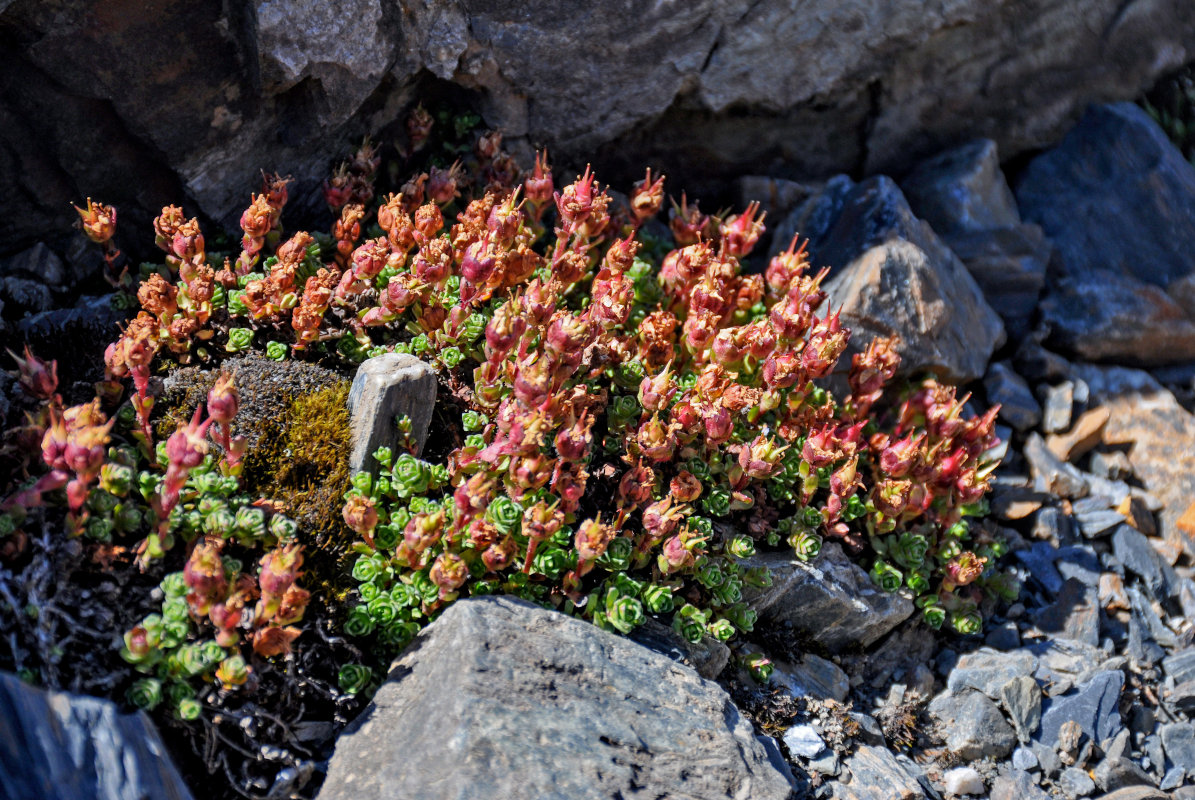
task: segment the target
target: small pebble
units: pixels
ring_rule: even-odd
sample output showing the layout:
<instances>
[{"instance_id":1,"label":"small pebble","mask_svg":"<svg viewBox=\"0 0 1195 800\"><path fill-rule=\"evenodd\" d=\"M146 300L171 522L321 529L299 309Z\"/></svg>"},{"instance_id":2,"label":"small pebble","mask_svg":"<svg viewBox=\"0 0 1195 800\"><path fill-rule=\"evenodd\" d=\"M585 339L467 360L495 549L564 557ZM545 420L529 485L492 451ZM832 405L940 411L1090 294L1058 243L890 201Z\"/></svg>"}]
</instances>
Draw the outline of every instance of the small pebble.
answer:
<instances>
[{"instance_id":1,"label":"small pebble","mask_svg":"<svg viewBox=\"0 0 1195 800\"><path fill-rule=\"evenodd\" d=\"M983 778L978 771L970 767L958 767L944 774L942 779L944 788L948 793L958 796L967 795L983 795L986 789Z\"/></svg>"},{"instance_id":2,"label":"small pebble","mask_svg":"<svg viewBox=\"0 0 1195 800\"><path fill-rule=\"evenodd\" d=\"M1170 791L1176 789L1181 786L1185 777L1185 769L1176 766L1170 769L1165 775L1159 785L1159 789L1166 791Z\"/></svg>"},{"instance_id":3,"label":"small pebble","mask_svg":"<svg viewBox=\"0 0 1195 800\"><path fill-rule=\"evenodd\" d=\"M1085 770L1075 767L1070 767L1063 771L1059 779L1059 786L1068 798L1086 797L1094 792L1096 787L1094 782Z\"/></svg>"},{"instance_id":4,"label":"small pebble","mask_svg":"<svg viewBox=\"0 0 1195 800\"><path fill-rule=\"evenodd\" d=\"M789 728L782 737L785 745L792 754L803 758L810 759L820 756L826 749L824 742L813 727L809 725L800 725Z\"/></svg>"},{"instance_id":5,"label":"small pebble","mask_svg":"<svg viewBox=\"0 0 1195 800\"><path fill-rule=\"evenodd\" d=\"M1039 765L1039 761L1037 757L1030 748L1022 746L1017 748L1014 752L1012 758L1012 765L1016 768L1028 772L1037 769Z\"/></svg>"}]
</instances>

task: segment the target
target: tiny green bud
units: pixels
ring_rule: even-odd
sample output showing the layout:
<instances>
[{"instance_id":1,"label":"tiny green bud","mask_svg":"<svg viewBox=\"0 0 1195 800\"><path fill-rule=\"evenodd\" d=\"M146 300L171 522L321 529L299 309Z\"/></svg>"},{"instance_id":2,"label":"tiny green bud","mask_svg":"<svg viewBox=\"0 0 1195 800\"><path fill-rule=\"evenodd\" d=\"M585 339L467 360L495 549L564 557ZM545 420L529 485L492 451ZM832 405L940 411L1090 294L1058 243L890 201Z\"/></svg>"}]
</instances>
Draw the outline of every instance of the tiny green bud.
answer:
<instances>
[{"instance_id":1,"label":"tiny green bud","mask_svg":"<svg viewBox=\"0 0 1195 800\"><path fill-rule=\"evenodd\" d=\"M246 349L251 345L254 335L254 330L246 328L230 328L228 331L228 340L225 346L225 350L230 353L237 353Z\"/></svg>"},{"instance_id":2,"label":"tiny green bud","mask_svg":"<svg viewBox=\"0 0 1195 800\"><path fill-rule=\"evenodd\" d=\"M277 341L271 341L267 344L266 351L267 357L277 362L281 362L286 360L288 353L288 347L285 343Z\"/></svg>"}]
</instances>

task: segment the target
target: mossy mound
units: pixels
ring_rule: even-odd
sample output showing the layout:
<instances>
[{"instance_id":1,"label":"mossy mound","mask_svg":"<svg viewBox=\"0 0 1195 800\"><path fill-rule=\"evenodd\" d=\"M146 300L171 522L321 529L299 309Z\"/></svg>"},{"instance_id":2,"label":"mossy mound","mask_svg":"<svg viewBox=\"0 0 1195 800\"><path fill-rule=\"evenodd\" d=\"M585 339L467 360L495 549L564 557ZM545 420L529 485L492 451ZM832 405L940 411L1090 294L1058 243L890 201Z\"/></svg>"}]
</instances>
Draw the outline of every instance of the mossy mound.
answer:
<instances>
[{"instance_id":1,"label":"mossy mound","mask_svg":"<svg viewBox=\"0 0 1195 800\"><path fill-rule=\"evenodd\" d=\"M349 487L350 428L347 401L351 380L338 372L303 362L276 362L251 351L210 370L193 367L176 369L165 378L163 392L156 404L155 433L164 438L189 419L195 407L203 401L220 372L231 372L240 397L240 409L233 430L248 440L241 486L249 494L279 501L299 524L307 551L308 568L319 572L323 581L332 579L340 553L352 536L341 518L342 497Z\"/></svg>"}]
</instances>

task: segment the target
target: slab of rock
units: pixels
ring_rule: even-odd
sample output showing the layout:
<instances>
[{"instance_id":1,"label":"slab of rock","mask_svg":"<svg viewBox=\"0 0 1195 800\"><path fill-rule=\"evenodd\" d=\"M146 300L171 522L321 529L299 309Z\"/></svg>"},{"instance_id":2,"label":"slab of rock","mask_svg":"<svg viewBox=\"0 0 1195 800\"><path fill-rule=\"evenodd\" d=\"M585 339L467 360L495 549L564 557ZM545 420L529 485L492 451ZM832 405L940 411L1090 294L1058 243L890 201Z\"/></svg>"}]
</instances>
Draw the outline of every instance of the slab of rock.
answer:
<instances>
[{"instance_id":1,"label":"slab of rock","mask_svg":"<svg viewBox=\"0 0 1195 800\"><path fill-rule=\"evenodd\" d=\"M1021 676L1012 679L1001 688L1000 699L1013 723L1019 741L1027 743L1040 724L1042 697L1042 693L1036 681L1030 676Z\"/></svg>"},{"instance_id":2,"label":"slab of rock","mask_svg":"<svg viewBox=\"0 0 1195 800\"><path fill-rule=\"evenodd\" d=\"M995 362L990 365L984 380L985 393L990 404L1000 404L999 417L1019 432L1024 432L1035 427L1041 422L1042 410L1028 385L1012 368L1008 362Z\"/></svg>"},{"instance_id":3,"label":"slab of rock","mask_svg":"<svg viewBox=\"0 0 1195 800\"><path fill-rule=\"evenodd\" d=\"M1170 297L1163 288L1109 269L1093 268L1083 277L1068 276L1057 279L1040 303L1041 317L1050 332L1046 342L1052 347L1089 361L1121 362L1151 366L1185 362L1195 359L1195 323L1186 309Z\"/></svg>"},{"instance_id":4,"label":"slab of rock","mask_svg":"<svg viewBox=\"0 0 1195 800\"><path fill-rule=\"evenodd\" d=\"M1195 167L1186 160L1153 119L1141 107L1127 102L1092 106L1059 145L1034 159L1020 176L1015 192L1022 216L1040 225L1054 244L1063 271L1070 276L1088 281L1094 265L1160 287L1195 271L1189 255L1195 248Z\"/></svg>"},{"instance_id":5,"label":"slab of rock","mask_svg":"<svg viewBox=\"0 0 1195 800\"><path fill-rule=\"evenodd\" d=\"M929 223L939 235L945 236L962 232L983 231L1020 224L1021 218L1013 195L1001 171L996 143L989 139L978 139L950 149L920 163L901 183L901 188L917 216Z\"/></svg>"},{"instance_id":6,"label":"slab of rock","mask_svg":"<svg viewBox=\"0 0 1195 800\"><path fill-rule=\"evenodd\" d=\"M965 690L960 694L946 690L933 699L928 708L930 715L940 723L946 747L967 761L986 757L1001 758L1008 756L1017 744L1017 738L1013 729L1005 719L998 706L985 695L977 691Z\"/></svg>"},{"instance_id":7,"label":"slab of rock","mask_svg":"<svg viewBox=\"0 0 1195 800\"><path fill-rule=\"evenodd\" d=\"M956 796L985 794L986 786L983 778L978 771L971 767L959 767L946 772L942 777L942 785L948 793Z\"/></svg>"},{"instance_id":8,"label":"slab of rock","mask_svg":"<svg viewBox=\"0 0 1195 800\"><path fill-rule=\"evenodd\" d=\"M1072 800L1091 795L1096 789L1095 783L1085 770L1076 767L1067 767L1062 773L1058 780L1058 784L1066 796Z\"/></svg>"},{"instance_id":9,"label":"slab of rock","mask_svg":"<svg viewBox=\"0 0 1195 800\"><path fill-rule=\"evenodd\" d=\"M1163 559L1144 534L1125 523L1117 527L1112 537L1113 551L1122 565L1142 579L1146 587L1156 600L1164 601L1178 596L1179 580L1172 567Z\"/></svg>"},{"instance_id":10,"label":"slab of rock","mask_svg":"<svg viewBox=\"0 0 1195 800\"><path fill-rule=\"evenodd\" d=\"M49 692L28 686L11 674L0 673L0 796L11 798L54 798L58 800L141 800L146 797L167 800L191 800L192 796L172 762L150 718L142 712L123 715L111 701L61 692Z\"/></svg>"},{"instance_id":11,"label":"slab of rock","mask_svg":"<svg viewBox=\"0 0 1195 800\"><path fill-rule=\"evenodd\" d=\"M745 600L773 625L790 624L794 632L815 641L831 652L866 647L879 639L913 613L912 602L899 594L885 592L875 585L867 574L844 554L838 543L826 543L817 559L806 563L783 553L759 554L743 561L746 567L767 566L772 574L773 584L770 588L744 592Z\"/></svg>"},{"instance_id":12,"label":"slab of rock","mask_svg":"<svg viewBox=\"0 0 1195 800\"><path fill-rule=\"evenodd\" d=\"M370 707L340 736L320 800L426 800L474 796L480 787L493 797L609 797L637 792L704 798L787 798L791 787L723 690L665 656L580 621L508 596L459 600L420 635L413 646L397 660Z\"/></svg>"},{"instance_id":13,"label":"slab of rock","mask_svg":"<svg viewBox=\"0 0 1195 800\"><path fill-rule=\"evenodd\" d=\"M847 758L844 766L848 774L832 784L832 797L836 800L924 800L925 795L918 781L901 765L887 748L861 744L851 756Z\"/></svg>"},{"instance_id":14,"label":"slab of rock","mask_svg":"<svg viewBox=\"0 0 1195 800\"><path fill-rule=\"evenodd\" d=\"M1099 611L1098 588L1086 585L1081 580L1072 577L1065 580L1056 598L1051 604L1040 609L1033 616L1034 623L1042 632L1054 637L1078 641L1093 647L1099 645Z\"/></svg>"},{"instance_id":15,"label":"slab of rock","mask_svg":"<svg viewBox=\"0 0 1195 800\"><path fill-rule=\"evenodd\" d=\"M1075 422L1074 426L1067 432L1050 434L1045 439L1046 446L1056 456L1063 461L1074 462L1098 445L1101 441L1102 434L1111 414L1108 408L1100 406L1083 413Z\"/></svg>"},{"instance_id":16,"label":"slab of rock","mask_svg":"<svg viewBox=\"0 0 1195 800\"><path fill-rule=\"evenodd\" d=\"M377 472L378 466L371 456L379 447L389 447L398 452L399 432L396 426L396 418L405 415L411 419L411 435L417 445L416 453L420 452L426 443L437 391L437 380L432 366L414 356L402 354L386 354L365 360L359 367L350 389L349 400L352 447L349 461L352 472L364 471Z\"/></svg>"},{"instance_id":17,"label":"slab of rock","mask_svg":"<svg viewBox=\"0 0 1195 800\"><path fill-rule=\"evenodd\" d=\"M1174 765L1179 767L1191 774L1195 774L1195 724L1188 722L1175 722L1161 726L1159 731L1167 759Z\"/></svg>"},{"instance_id":18,"label":"slab of rock","mask_svg":"<svg viewBox=\"0 0 1195 800\"><path fill-rule=\"evenodd\" d=\"M79 298L73 307L54 309L24 317L16 326L19 334L39 357L46 360L56 359L63 363L93 364L92 372L97 380L103 373L102 354L108 344L119 338L121 326L129 317L129 312L115 307L112 302L113 295L87 295ZM76 379L83 380L92 379L86 375L75 375Z\"/></svg>"},{"instance_id":19,"label":"slab of rock","mask_svg":"<svg viewBox=\"0 0 1195 800\"><path fill-rule=\"evenodd\" d=\"M995 701L1001 699L1004 686L1014 679L1024 676L1032 676L1037 666L1037 658L1029 652L1022 651L1010 653L998 652L984 648L961 656L948 678L947 687L956 694L968 689L974 689L982 692Z\"/></svg>"},{"instance_id":20,"label":"slab of rock","mask_svg":"<svg viewBox=\"0 0 1195 800\"><path fill-rule=\"evenodd\" d=\"M848 675L833 662L813 654L804 654L798 663L776 662L772 680L776 684L786 687L794 697L810 697L820 700L831 699L842 703L849 693L850 687Z\"/></svg>"},{"instance_id":21,"label":"slab of rock","mask_svg":"<svg viewBox=\"0 0 1195 800\"><path fill-rule=\"evenodd\" d=\"M1122 729L1122 722L1118 706L1120 694L1124 684L1124 674L1118 670L1109 670L1098 673L1072 693L1059 697L1047 699L1044 705L1040 729L1036 739L1051 747L1057 743L1059 732L1065 722L1074 721L1091 740L1097 744L1115 736Z\"/></svg>"},{"instance_id":22,"label":"slab of rock","mask_svg":"<svg viewBox=\"0 0 1195 800\"><path fill-rule=\"evenodd\" d=\"M1033 487L1039 491L1045 491L1065 498L1076 499L1084 497L1089 491L1088 481L1080 470L1059 458L1049 450L1044 441L1037 433L1030 433L1025 442L1022 452L1028 462L1035 482Z\"/></svg>"},{"instance_id":23,"label":"slab of rock","mask_svg":"<svg viewBox=\"0 0 1195 800\"><path fill-rule=\"evenodd\" d=\"M797 725L788 729L783 736L783 742L791 754L807 759L816 758L824 754L827 749L824 741L818 734L812 725Z\"/></svg>"},{"instance_id":24,"label":"slab of rock","mask_svg":"<svg viewBox=\"0 0 1195 800\"><path fill-rule=\"evenodd\" d=\"M881 175L856 184L843 174L830 180L820 192L799 206L788 222L810 240L809 249L814 265L832 267L829 281L825 284L830 308L842 307L842 323L852 329L851 352L862 349L876 336L900 336L901 370L908 374L929 370L953 380L964 381L982 377L992 351L1004 341L1003 325L964 266L926 223L916 218L894 181ZM788 243L773 242L774 251Z\"/></svg>"},{"instance_id":25,"label":"slab of rock","mask_svg":"<svg viewBox=\"0 0 1195 800\"><path fill-rule=\"evenodd\" d=\"M1050 800L1050 796L1038 786L1030 774L1019 769L1014 769L1011 775L996 777L993 781L990 794L990 800Z\"/></svg>"},{"instance_id":26,"label":"slab of rock","mask_svg":"<svg viewBox=\"0 0 1195 800\"><path fill-rule=\"evenodd\" d=\"M1195 529L1185 532L1179 521L1195 496L1195 470L1190 467L1190 454L1195 452L1195 416L1185 410L1175 397L1145 372L1085 365L1076 368L1111 414L1103 432L1104 443L1115 446L1128 445L1128 457L1135 475L1147 490L1162 501L1163 507L1158 515L1161 537L1181 546L1190 554L1195 554Z\"/></svg>"}]
</instances>

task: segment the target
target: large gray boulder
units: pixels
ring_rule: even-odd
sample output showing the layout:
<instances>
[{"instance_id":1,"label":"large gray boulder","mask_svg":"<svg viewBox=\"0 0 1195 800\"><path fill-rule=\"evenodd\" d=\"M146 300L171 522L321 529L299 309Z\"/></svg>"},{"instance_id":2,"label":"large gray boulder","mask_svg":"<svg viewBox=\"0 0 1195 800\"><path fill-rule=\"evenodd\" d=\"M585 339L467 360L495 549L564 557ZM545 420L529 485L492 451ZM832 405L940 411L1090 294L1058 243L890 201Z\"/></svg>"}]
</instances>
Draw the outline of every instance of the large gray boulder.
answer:
<instances>
[{"instance_id":1,"label":"large gray boulder","mask_svg":"<svg viewBox=\"0 0 1195 800\"><path fill-rule=\"evenodd\" d=\"M486 597L455 602L395 664L371 706L340 738L319 800L439 800L443 798L530 797L608 798L621 796L786 799L791 787L723 689L661 654L577 620L510 597Z\"/></svg>"},{"instance_id":2,"label":"large gray boulder","mask_svg":"<svg viewBox=\"0 0 1195 800\"><path fill-rule=\"evenodd\" d=\"M828 307L842 310L842 323L851 329L850 353L864 349L869 341L880 336L896 336L903 374L914 374L928 370L957 382L982 378L992 351L1004 341L1005 333L999 318L966 268L926 223L915 216L896 183L882 175L857 183L843 174L830 180L821 191L804 202L781 224L772 249L786 247L790 230L808 238L813 265L832 267L827 283ZM840 364L850 364L848 356Z\"/></svg>"},{"instance_id":3,"label":"large gray boulder","mask_svg":"<svg viewBox=\"0 0 1195 800\"><path fill-rule=\"evenodd\" d=\"M121 205L122 218L141 230L162 203L188 199L209 216L234 225L261 167L295 175L294 203L318 207L317 183L353 137L394 123L429 83L467 90L491 127L502 129L515 146L548 145L560 163L580 167L596 148L602 179L631 180L649 162L696 185L777 163L792 177L820 177L843 171L901 170L948 145L981 135L993 138L1006 158L1053 142L1092 99L1130 99L1195 53L1195 23L1183 0L1039 0L1018 1L734 0L647 4L616 0L599 3L346 0L333 5L306 0L164 4L147 14L133 1L9 0L0 4L0 29L9 45L0 54L0 168L15 190L0 193L0 255L70 223L69 202L90 194Z\"/></svg>"},{"instance_id":4,"label":"large gray boulder","mask_svg":"<svg viewBox=\"0 0 1195 800\"><path fill-rule=\"evenodd\" d=\"M10 674L0 672L0 796L14 800L144 800L191 800L192 796L172 762L150 718L142 712L123 715L111 701L61 692L50 692L31 687Z\"/></svg>"}]
</instances>

